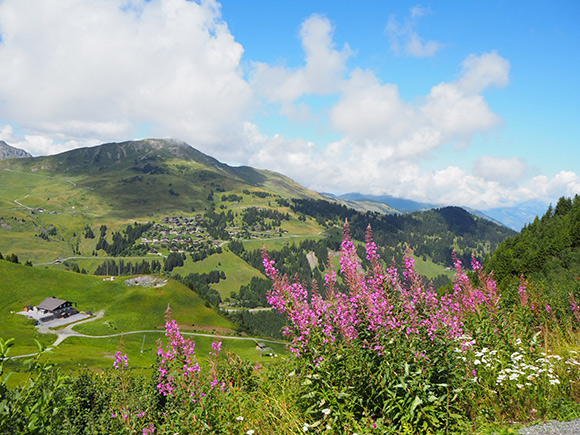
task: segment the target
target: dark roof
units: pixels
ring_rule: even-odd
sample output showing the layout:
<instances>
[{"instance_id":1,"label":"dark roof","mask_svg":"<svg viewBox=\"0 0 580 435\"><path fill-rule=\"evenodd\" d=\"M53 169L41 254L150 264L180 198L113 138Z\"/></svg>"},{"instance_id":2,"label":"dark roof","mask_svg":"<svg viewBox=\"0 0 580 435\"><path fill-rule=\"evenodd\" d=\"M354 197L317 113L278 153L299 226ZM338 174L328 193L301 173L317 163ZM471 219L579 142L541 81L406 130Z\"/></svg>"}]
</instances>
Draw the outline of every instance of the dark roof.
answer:
<instances>
[{"instance_id":1,"label":"dark roof","mask_svg":"<svg viewBox=\"0 0 580 435\"><path fill-rule=\"evenodd\" d=\"M39 304L37 306L38 309L53 311L57 309L62 305L68 301L63 300L53 297L48 297L43 301Z\"/></svg>"}]
</instances>

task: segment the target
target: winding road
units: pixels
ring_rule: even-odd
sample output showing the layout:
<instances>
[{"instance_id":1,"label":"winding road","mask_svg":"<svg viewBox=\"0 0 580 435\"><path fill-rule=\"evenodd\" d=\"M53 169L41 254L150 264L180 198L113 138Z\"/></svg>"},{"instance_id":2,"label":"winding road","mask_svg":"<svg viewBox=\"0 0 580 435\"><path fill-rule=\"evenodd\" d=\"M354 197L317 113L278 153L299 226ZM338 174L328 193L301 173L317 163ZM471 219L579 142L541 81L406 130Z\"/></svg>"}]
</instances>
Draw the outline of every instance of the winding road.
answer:
<instances>
[{"instance_id":1,"label":"winding road","mask_svg":"<svg viewBox=\"0 0 580 435\"><path fill-rule=\"evenodd\" d=\"M141 330L124 332L98 336L83 334L73 330L72 328L80 324L93 321L103 317L105 310L101 310L91 317L68 325L64 328L60 330L54 330L46 325L42 324L36 327L40 333L47 334L56 334L57 338L53 344L45 350L51 350L70 337L96 338L94 339L118 337L126 335L146 333L166 333L162 330ZM205 337L213 338L218 337L222 340L239 340L269 343L286 345L286 342L250 337L226 336L213 334L186 332L181 332L182 335ZM37 355L37 351L36 353L8 357L7 359L13 359L31 357Z\"/></svg>"}]
</instances>

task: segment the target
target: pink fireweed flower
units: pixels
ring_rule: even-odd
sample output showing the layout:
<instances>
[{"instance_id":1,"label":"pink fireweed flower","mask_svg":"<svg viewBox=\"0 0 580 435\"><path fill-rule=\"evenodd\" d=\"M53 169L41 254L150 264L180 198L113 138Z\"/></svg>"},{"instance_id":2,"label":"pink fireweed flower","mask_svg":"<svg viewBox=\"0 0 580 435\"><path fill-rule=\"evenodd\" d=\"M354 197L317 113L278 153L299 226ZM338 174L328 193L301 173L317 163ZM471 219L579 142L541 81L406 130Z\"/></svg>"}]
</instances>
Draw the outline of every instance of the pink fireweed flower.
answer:
<instances>
[{"instance_id":1,"label":"pink fireweed flower","mask_svg":"<svg viewBox=\"0 0 580 435\"><path fill-rule=\"evenodd\" d=\"M431 285L426 285L415 269L415 265L409 249L405 253L403 274L399 274L394 264L385 270L372 237L372 231L368 227L366 237L366 256L372 267L364 272L354 244L350 239L348 222L345 222L340 262L342 282L348 287L348 292L335 291L336 275L332 271L325 275L326 300L319 293L314 281L309 292L305 284L297 281L291 283L288 277L280 274L263 250L263 260L266 274L272 281L272 288L267 296L270 303L276 310L286 314L288 321L283 333L291 338L290 350L298 357L307 358L316 366L320 366L327 354L330 343L341 341L350 346L361 346L383 356L402 333L406 339L436 342L442 340L456 340L463 336L466 322L470 317L484 314L497 315L499 298L493 276L485 273L478 262L474 258L471 265L477 273L480 283L475 287L455 255L456 273L453 293L439 296ZM416 357L424 358L419 350ZM425 352L424 359L429 359L429 353Z\"/></svg>"},{"instance_id":2,"label":"pink fireweed flower","mask_svg":"<svg viewBox=\"0 0 580 435\"><path fill-rule=\"evenodd\" d=\"M158 389L161 394L166 395L172 395L175 387L175 382L185 382L187 391L195 391L195 379L201 369L196 359L195 352L195 343L190 339L184 339L180 332L176 321L171 319L171 311L169 305L166 314L166 336L169 340L169 344L163 347L160 340L158 343L158 354L161 358L159 369L158 382ZM181 381L177 381L174 376L169 375L176 368L178 368Z\"/></svg>"},{"instance_id":3,"label":"pink fireweed flower","mask_svg":"<svg viewBox=\"0 0 580 435\"><path fill-rule=\"evenodd\" d=\"M574 294L571 292L569 296L570 304L571 309L574 315L578 322L580 322L580 308L578 304L575 299Z\"/></svg>"},{"instance_id":4,"label":"pink fireweed flower","mask_svg":"<svg viewBox=\"0 0 580 435\"><path fill-rule=\"evenodd\" d=\"M142 435L150 435L155 433L155 428L153 424L151 422L148 426L148 427L143 428L142 433Z\"/></svg>"},{"instance_id":5,"label":"pink fireweed flower","mask_svg":"<svg viewBox=\"0 0 580 435\"><path fill-rule=\"evenodd\" d=\"M528 293L527 292L527 287L523 274L520 277L518 293L519 295L520 305L523 307L528 305L529 297Z\"/></svg>"},{"instance_id":6,"label":"pink fireweed flower","mask_svg":"<svg viewBox=\"0 0 580 435\"><path fill-rule=\"evenodd\" d=\"M475 256L475 254L472 254L471 264L472 266L472 270L475 271L482 270L482 266L481 265L478 261Z\"/></svg>"},{"instance_id":7,"label":"pink fireweed flower","mask_svg":"<svg viewBox=\"0 0 580 435\"><path fill-rule=\"evenodd\" d=\"M126 369L128 366L128 359L127 354L119 350L120 351L116 351L114 356L115 360L113 364L115 369L120 369L123 364Z\"/></svg>"},{"instance_id":8,"label":"pink fireweed flower","mask_svg":"<svg viewBox=\"0 0 580 435\"><path fill-rule=\"evenodd\" d=\"M217 340L212 342L212 348L214 351L215 352L214 355L217 355L221 350L222 346L222 342Z\"/></svg>"}]
</instances>

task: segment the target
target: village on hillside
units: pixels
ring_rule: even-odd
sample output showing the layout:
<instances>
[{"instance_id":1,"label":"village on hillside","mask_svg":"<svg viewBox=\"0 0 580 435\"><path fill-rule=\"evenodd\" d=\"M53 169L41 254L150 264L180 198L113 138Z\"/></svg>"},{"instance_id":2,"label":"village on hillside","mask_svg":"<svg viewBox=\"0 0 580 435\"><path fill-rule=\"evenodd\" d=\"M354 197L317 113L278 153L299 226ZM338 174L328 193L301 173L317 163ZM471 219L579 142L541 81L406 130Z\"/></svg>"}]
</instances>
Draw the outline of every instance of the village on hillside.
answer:
<instances>
[{"instance_id":1,"label":"village on hillside","mask_svg":"<svg viewBox=\"0 0 580 435\"><path fill-rule=\"evenodd\" d=\"M182 216L166 216L159 223L154 223L151 227L141 238L140 244L149 248L149 254L159 254L161 249L166 249L170 252L193 252L203 250L219 248L224 241L239 239L253 239L279 237L289 231L260 223L253 223L252 227L244 223L241 227L233 224L232 220L223 220L228 225L218 225L222 228L216 228L216 219L209 219L199 214L190 218ZM261 209L253 208L259 213Z\"/></svg>"}]
</instances>

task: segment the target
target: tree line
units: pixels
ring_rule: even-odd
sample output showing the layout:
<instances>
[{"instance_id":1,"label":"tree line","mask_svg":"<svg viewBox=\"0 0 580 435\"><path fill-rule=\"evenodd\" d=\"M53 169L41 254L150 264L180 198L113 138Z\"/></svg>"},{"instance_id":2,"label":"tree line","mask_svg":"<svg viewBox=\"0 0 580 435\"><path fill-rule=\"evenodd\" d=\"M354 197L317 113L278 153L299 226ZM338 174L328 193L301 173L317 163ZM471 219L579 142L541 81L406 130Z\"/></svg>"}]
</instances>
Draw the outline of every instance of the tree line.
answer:
<instances>
[{"instance_id":1,"label":"tree line","mask_svg":"<svg viewBox=\"0 0 580 435\"><path fill-rule=\"evenodd\" d=\"M374 238L378 246L382 247L386 260L396 256L396 252L404 252L405 247L410 247L415 255L430 259L436 263L447 266L453 266L452 252L453 248L462 261L469 262L473 254L483 262L485 255L497 248L503 240L517 233L485 219L476 217L460 207L447 207L408 214L390 215L373 212L359 212L343 205L323 200L301 199L292 199L289 205L297 213L313 217L320 223L327 226L340 225L348 220L353 239L364 242L367 226L371 225Z\"/></svg>"},{"instance_id":2,"label":"tree line","mask_svg":"<svg viewBox=\"0 0 580 435\"><path fill-rule=\"evenodd\" d=\"M580 300L580 195L573 198L561 197L554 208L551 204L545 214L524 227L519 234L504 241L487 260L483 265L489 270L493 270L500 286L506 289L504 293L514 305L518 301L519 280L522 276L529 281L530 292L541 292L537 297L548 301L551 308L563 316L569 311L571 297Z\"/></svg>"}]
</instances>

